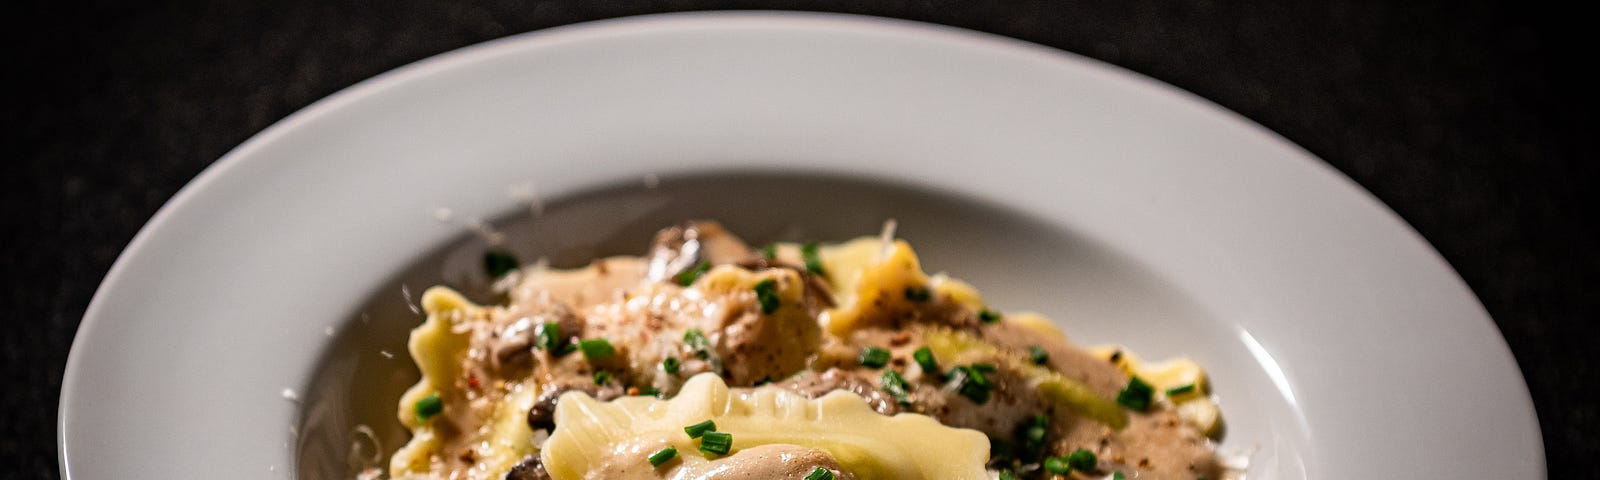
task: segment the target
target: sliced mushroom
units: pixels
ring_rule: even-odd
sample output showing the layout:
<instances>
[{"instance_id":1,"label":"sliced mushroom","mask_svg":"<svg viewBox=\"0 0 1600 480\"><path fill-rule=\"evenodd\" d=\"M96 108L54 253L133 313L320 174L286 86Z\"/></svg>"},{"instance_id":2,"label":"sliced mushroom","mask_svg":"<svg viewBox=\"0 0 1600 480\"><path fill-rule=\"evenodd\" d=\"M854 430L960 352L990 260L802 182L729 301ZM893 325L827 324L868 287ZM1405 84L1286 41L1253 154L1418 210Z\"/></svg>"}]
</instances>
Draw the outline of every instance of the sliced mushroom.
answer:
<instances>
[{"instance_id":1,"label":"sliced mushroom","mask_svg":"<svg viewBox=\"0 0 1600 480\"><path fill-rule=\"evenodd\" d=\"M550 476L544 467L540 456L536 454L526 457L510 469L503 480L551 480Z\"/></svg>"},{"instance_id":2,"label":"sliced mushroom","mask_svg":"<svg viewBox=\"0 0 1600 480\"><path fill-rule=\"evenodd\" d=\"M717 222L705 221L692 221L680 226L669 227L658 232L652 244L647 275L652 281L670 281L679 274L692 268L703 261L712 265L729 264L744 260L753 255L752 251L741 239L725 230Z\"/></svg>"}]
</instances>

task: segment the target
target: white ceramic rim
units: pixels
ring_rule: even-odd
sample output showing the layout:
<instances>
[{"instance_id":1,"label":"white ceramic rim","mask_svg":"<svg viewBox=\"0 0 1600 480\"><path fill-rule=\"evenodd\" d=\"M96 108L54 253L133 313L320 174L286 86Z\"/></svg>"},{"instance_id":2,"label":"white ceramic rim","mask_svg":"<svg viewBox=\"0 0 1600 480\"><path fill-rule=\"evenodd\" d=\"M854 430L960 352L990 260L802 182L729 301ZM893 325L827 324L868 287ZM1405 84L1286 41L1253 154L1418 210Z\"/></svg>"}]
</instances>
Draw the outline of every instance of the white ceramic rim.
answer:
<instances>
[{"instance_id":1,"label":"white ceramic rim","mask_svg":"<svg viewBox=\"0 0 1600 480\"><path fill-rule=\"evenodd\" d=\"M1071 105L1115 138L1073 138L1080 130L1058 130L1079 156L1062 168L1052 136L1030 131L983 132L985 138L918 138L889 124L912 120L847 115L801 124L841 138L836 146L760 129L780 119L819 114L799 104L782 113L740 110L751 117L717 126L736 140L670 147L719 137L699 134L647 156L606 149L545 166L581 165L585 159L606 158L606 168L561 172L541 178L540 192L558 196L607 180L693 168L822 171L891 178L968 193L1083 229L1154 268L1233 324L1286 399L1298 409L1309 451L1294 468L1306 476L1336 478L1375 473L1432 477L1538 478L1545 475L1541 440L1531 400L1508 348L1476 298L1423 239L1371 196L1313 156L1252 122L1187 93L1121 69L1038 45L951 28L872 18L825 14L716 12L608 20L514 36L430 58L362 82L282 120L229 153L182 189L139 233L111 269L83 318L66 369L58 428L62 474L68 478L197 476L226 470L234 477L283 478L294 474L283 431L260 426L289 424L295 413L288 401L229 397L244 388L269 398L284 385L302 385L322 329L288 333L242 318L225 328L181 319L193 313L217 314L229 298L180 302L196 289L231 277L216 262L235 260L242 270L259 274L332 274L340 268L286 265L275 249L259 258L213 257L228 252L195 248L188 238L247 239L248 226L229 212L312 212L309 200L263 196L255 189L305 188L316 201L360 199L329 194L322 175L371 165L328 166L297 158L349 154L339 135L370 142L371 130L325 128L379 123L402 132L414 126L381 115L398 99L454 81L458 91L498 69L525 73L529 59L571 61L559 55L631 42L710 42L743 38L805 53L795 39L818 43L816 52L905 48L906 65L852 65L885 76L932 65L928 55L947 56L972 70L925 77L927 82L987 86L1014 80L1018 91L980 90L1010 111L990 110L955 99L897 98L889 88L852 102L914 108L890 113L932 115L929 133L961 123L908 105L962 106L964 115L1015 114L1082 128L1083 118L1059 119L1042 106ZM222 346L162 341L151 328L174 321L204 339L255 338L278 346L311 345L271 366L258 357L219 360L213 368L261 368L266 378L216 377L196 392L173 391L196 368L162 359L198 359ZM342 227L329 218L296 218L316 232L332 231L357 244L374 235L411 234L387 249L419 254L457 232L377 219L358 227ZM298 255L334 249L349 269L380 279L410 260L287 237L278 248ZM429 178L481 184L523 171L502 162L478 172L397 171L390 178ZM508 208L503 196L448 196L458 211L488 215ZM654 142L686 133L645 119L619 118L619 131L638 122ZM353 304L371 283L317 289ZM947 162L951 151L996 154L984 162ZM1037 87L1054 81L1077 88L1067 98ZM768 68L761 59L730 45L724 53ZM186 420L147 414L171 408L192 416ZM445 132L465 138L495 138L492 127L482 133ZM247 406L264 420L225 415ZM834 56L802 60L833 67ZM712 115L726 103L704 98ZM297 318L298 306L286 305L280 315ZM733 87L729 98L759 93ZM502 154L467 148L462 156ZM698 63L696 52L668 52ZM261 468L239 467L263 456ZM849 139L851 131L879 138ZM616 102L664 100L643 96ZM1272 298L1242 292L1271 290ZM1036 100L1042 110L1017 107ZM264 216L250 223L285 222ZM1276 320L1291 311L1297 321Z\"/></svg>"}]
</instances>

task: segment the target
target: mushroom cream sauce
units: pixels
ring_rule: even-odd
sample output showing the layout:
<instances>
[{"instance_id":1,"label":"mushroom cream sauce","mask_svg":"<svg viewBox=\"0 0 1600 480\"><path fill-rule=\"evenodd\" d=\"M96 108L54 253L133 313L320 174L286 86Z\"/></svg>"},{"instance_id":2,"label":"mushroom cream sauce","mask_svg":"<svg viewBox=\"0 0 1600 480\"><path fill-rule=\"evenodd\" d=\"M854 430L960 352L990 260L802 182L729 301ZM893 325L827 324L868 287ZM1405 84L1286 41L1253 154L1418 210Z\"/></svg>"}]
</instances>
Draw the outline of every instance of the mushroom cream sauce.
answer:
<instances>
[{"instance_id":1,"label":"mushroom cream sauce","mask_svg":"<svg viewBox=\"0 0 1600 480\"><path fill-rule=\"evenodd\" d=\"M1213 451L1222 421L1201 369L1186 358L1146 364L1119 347L1080 348L1040 315L1007 311L986 304L974 288L941 274L927 275L909 245L886 233L831 245L776 244L755 250L714 222L701 221L661 230L645 256L604 258L574 270L505 267L505 305L478 306L445 287L432 287L421 299L429 318L412 332L409 347L423 377L400 401L399 419L414 435L390 460L389 476L398 479L936 479L1107 478L1181 480L1236 478Z\"/></svg>"}]
</instances>

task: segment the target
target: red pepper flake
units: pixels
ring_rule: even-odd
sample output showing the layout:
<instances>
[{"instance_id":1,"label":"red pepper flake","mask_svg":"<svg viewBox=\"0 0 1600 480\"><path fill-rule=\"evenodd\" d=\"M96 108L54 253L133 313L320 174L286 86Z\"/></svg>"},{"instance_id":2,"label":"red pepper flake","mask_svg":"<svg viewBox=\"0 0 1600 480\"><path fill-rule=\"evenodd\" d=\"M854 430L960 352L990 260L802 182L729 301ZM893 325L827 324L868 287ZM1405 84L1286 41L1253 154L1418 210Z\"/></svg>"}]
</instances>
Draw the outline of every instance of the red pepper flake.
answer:
<instances>
[{"instance_id":1,"label":"red pepper flake","mask_svg":"<svg viewBox=\"0 0 1600 480\"><path fill-rule=\"evenodd\" d=\"M476 374L469 374L467 381L468 385L474 390L481 389L481 382Z\"/></svg>"}]
</instances>

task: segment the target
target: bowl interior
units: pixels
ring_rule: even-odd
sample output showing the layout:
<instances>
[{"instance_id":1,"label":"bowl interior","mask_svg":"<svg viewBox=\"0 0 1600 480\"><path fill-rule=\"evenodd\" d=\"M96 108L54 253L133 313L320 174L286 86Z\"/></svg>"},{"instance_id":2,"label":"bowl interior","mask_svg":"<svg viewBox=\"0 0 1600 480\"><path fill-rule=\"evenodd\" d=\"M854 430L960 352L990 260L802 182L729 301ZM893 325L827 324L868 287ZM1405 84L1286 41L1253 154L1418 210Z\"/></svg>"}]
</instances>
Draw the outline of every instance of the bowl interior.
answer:
<instances>
[{"instance_id":1,"label":"bowl interior","mask_svg":"<svg viewBox=\"0 0 1600 480\"><path fill-rule=\"evenodd\" d=\"M540 208L516 208L492 223L505 237L505 246L525 262L545 257L553 267L577 267L598 256L643 254L655 229L687 219L716 219L754 245L775 241L836 241L878 233L886 218L898 221L898 236L912 242L929 272L945 271L978 287L991 304L1006 310L1033 310L1049 315L1079 344L1121 343L1149 360L1186 354L1208 368L1228 425L1224 449L1253 452L1251 473L1270 472L1277 478L1303 478L1306 431L1294 404L1275 387L1273 361L1230 321L1210 315L1186 294L1108 245L1028 215L955 194L884 181L823 175L782 175L747 173L704 173L600 187L544 202ZM408 437L395 418L397 399L418 377L405 346L408 331L422 320L413 299L430 285L449 285L480 302L494 301L479 263L486 244L479 235L467 233L423 255L400 275L372 289L370 297L333 332L315 374L304 388L295 452L300 479L347 479L361 466L380 466ZM372 439L357 431L370 428Z\"/></svg>"}]
</instances>

